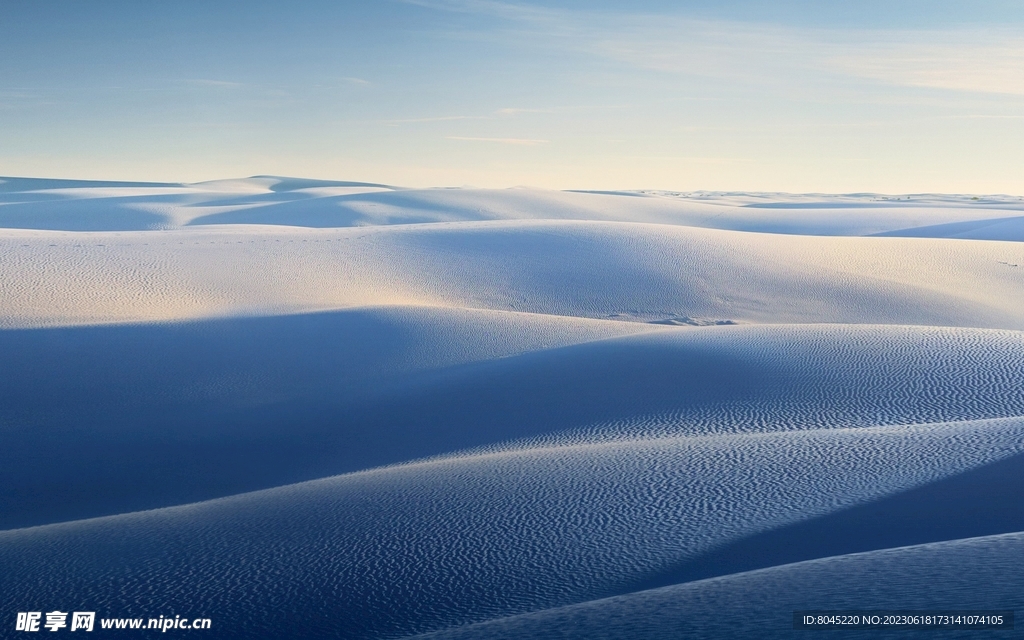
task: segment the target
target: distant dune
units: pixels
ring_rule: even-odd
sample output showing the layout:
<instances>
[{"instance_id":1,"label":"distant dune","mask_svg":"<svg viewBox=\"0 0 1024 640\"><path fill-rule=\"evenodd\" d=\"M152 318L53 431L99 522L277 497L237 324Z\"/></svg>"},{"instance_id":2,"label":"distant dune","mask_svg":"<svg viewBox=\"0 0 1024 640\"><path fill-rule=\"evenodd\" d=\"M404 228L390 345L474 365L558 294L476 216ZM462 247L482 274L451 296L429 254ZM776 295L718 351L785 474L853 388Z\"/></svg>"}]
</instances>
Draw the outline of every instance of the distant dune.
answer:
<instances>
[{"instance_id":1,"label":"distant dune","mask_svg":"<svg viewBox=\"0 0 1024 640\"><path fill-rule=\"evenodd\" d=\"M794 609L1023 609L1024 450L1024 199L1007 196L915 196L435 189L263 176L190 185L0 178L0 485L0 596L16 610L95 610L102 616L192 615L213 618L211 637L436 638L774 638L795 635L791 622Z\"/></svg>"}]
</instances>

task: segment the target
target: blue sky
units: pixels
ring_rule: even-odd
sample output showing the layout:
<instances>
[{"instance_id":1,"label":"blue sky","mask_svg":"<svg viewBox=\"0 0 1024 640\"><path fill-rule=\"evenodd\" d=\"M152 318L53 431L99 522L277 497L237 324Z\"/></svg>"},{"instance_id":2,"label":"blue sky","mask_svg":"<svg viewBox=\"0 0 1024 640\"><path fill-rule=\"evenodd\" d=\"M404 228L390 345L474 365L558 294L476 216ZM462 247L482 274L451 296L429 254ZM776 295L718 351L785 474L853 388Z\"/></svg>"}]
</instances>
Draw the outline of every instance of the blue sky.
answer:
<instances>
[{"instance_id":1,"label":"blue sky","mask_svg":"<svg viewBox=\"0 0 1024 640\"><path fill-rule=\"evenodd\" d=\"M557 188L718 190L1024 193L1024 3L903 0L834 2L740 0L679 2L429 0L353 2L41 2L4 2L0 22L0 175L192 181L268 173L422 186L536 186Z\"/></svg>"}]
</instances>

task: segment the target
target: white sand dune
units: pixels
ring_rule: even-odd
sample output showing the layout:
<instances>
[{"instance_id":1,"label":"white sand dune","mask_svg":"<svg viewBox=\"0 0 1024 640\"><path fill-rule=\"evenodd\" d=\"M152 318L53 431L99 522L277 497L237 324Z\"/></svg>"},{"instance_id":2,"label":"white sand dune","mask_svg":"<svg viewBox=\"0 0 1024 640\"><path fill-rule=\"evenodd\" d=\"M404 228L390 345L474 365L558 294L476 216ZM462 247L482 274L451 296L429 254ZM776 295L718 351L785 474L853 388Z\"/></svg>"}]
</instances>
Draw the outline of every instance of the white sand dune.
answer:
<instances>
[{"instance_id":1,"label":"white sand dune","mask_svg":"<svg viewBox=\"0 0 1024 640\"><path fill-rule=\"evenodd\" d=\"M621 593L653 572L704 553L716 545L791 522L821 515L1024 452L1024 419L1016 418L976 422L657 439L590 444L580 443L460 457L367 472L185 507L0 533L0 557L19 579L5 581L3 596L39 601L81 599L101 608L182 609L193 601L259 629L273 626L281 614L268 604L287 593L289 616L302 621L290 631L302 637L331 637L322 620L343 618L349 636L392 637ZM117 561L96 563L110 547L117 548Z\"/></svg>"},{"instance_id":2,"label":"white sand dune","mask_svg":"<svg viewBox=\"0 0 1024 640\"><path fill-rule=\"evenodd\" d=\"M125 231L213 224L265 224L331 228L372 225L509 220L576 220L668 224L731 230L790 234L856 236L889 233L914 236L914 228L922 228L922 237L947 237L935 228L944 225L988 226L1002 219L1019 231L1019 219L1024 213L1024 198L1004 196L985 197L922 195L894 198L872 194L794 196L789 194L625 192L559 192L522 188L502 190L460 189L402 189L376 184L259 176L251 178L190 184L126 183L0 178L0 227L84 231ZM1000 237L1010 227L978 232L977 239L1019 240L1019 233ZM965 230L950 227L948 237L956 237Z\"/></svg>"},{"instance_id":3,"label":"white sand dune","mask_svg":"<svg viewBox=\"0 0 1024 640\"><path fill-rule=\"evenodd\" d=\"M902 238L836 238L746 233L649 224L545 221L506 221L321 230L239 226L155 232L83 233L11 230L0 233L0 292L5 302L0 311L0 327L19 327L176 320L237 315L274 314L385 305L450 306L580 317L647 321L686 318L752 323L839 323L906 324L1024 329L1023 305L1024 243Z\"/></svg>"},{"instance_id":4,"label":"white sand dune","mask_svg":"<svg viewBox=\"0 0 1024 640\"><path fill-rule=\"evenodd\" d=\"M1019 535L1024 525L1024 226L1024 201L1013 197L750 194L449 189L408 190L386 185L262 176L189 185L0 178L0 487L0 598L21 607L68 607L127 617L169 612L214 617L219 637L395 638L433 632L453 637L779 637L792 633L792 609L838 607L1010 608L1020 604ZM893 579L877 579L887 562Z\"/></svg>"}]
</instances>

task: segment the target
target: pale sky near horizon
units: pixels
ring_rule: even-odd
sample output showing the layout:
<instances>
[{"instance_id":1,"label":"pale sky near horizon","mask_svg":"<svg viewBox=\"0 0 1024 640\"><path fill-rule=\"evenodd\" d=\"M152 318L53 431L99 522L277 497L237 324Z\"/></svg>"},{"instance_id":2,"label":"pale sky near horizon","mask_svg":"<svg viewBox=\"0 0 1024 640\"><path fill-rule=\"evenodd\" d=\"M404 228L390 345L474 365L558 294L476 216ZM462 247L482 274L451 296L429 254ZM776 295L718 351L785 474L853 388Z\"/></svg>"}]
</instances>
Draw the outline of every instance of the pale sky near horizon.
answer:
<instances>
[{"instance_id":1,"label":"pale sky near horizon","mask_svg":"<svg viewBox=\"0 0 1024 640\"><path fill-rule=\"evenodd\" d=\"M1016 1L880 0L841 3L804 0L591 1L397 0L280 3L227 1L159 3L10 0L0 6L0 175L188 182L264 174L378 182L406 186L533 186L555 188L917 193L922 192L1024 194L1024 3Z\"/></svg>"}]
</instances>

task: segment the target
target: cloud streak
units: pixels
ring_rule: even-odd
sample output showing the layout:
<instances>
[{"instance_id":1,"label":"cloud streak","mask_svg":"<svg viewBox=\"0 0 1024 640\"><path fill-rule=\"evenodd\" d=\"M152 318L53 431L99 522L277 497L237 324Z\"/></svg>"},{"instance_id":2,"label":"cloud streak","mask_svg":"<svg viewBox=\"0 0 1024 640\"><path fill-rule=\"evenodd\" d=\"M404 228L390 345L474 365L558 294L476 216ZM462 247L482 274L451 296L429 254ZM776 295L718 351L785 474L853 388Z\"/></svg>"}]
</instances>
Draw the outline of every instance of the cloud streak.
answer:
<instances>
[{"instance_id":1,"label":"cloud streak","mask_svg":"<svg viewBox=\"0 0 1024 640\"><path fill-rule=\"evenodd\" d=\"M476 137L457 136L446 136L446 139L450 140L474 142L494 143L521 146L534 146L548 144L549 140L537 139L515 138Z\"/></svg>"},{"instance_id":2,"label":"cloud streak","mask_svg":"<svg viewBox=\"0 0 1024 640\"><path fill-rule=\"evenodd\" d=\"M406 124L431 123L436 122L448 122L470 120L477 120L490 119L486 116L480 116L458 115L456 116L448 116L426 117L415 118L393 119L382 121L385 124L391 125Z\"/></svg>"},{"instance_id":3,"label":"cloud streak","mask_svg":"<svg viewBox=\"0 0 1024 640\"><path fill-rule=\"evenodd\" d=\"M210 79L185 79L184 82L188 84L207 87L232 88L242 87L244 85L238 82Z\"/></svg>"},{"instance_id":4,"label":"cloud streak","mask_svg":"<svg viewBox=\"0 0 1024 640\"><path fill-rule=\"evenodd\" d=\"M805 81L807 74L862 79L889 85L977 93L1024 95L1024 38L1011 30L985 29L963 30L893 30L801 28L739 22L696 20L670 14L663 15L560 10L492 0L406 0L417 5L444 11L485 15L502 21L507 42L521 46L556 48L615 61L641 69L701 77L714 77L758 83L791 83Z\"/></svg>"},{"instance_id":5,"label":"cloud streak","mask_svg":"<svg viewBox=\"0 0 1024 640\"><path fill-rule=\"evenodd\" d=\"M877 80L891 84L979 93L1024 95L1024 39L1014 34L989 31L982 32L910 34L877 42L863 43L854 50L835 53L827 62L836 69L857 76Z\"/></svg>"}]
</instances>

